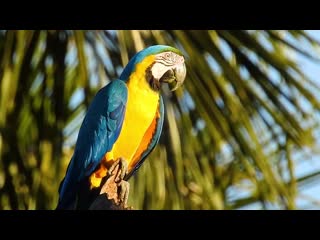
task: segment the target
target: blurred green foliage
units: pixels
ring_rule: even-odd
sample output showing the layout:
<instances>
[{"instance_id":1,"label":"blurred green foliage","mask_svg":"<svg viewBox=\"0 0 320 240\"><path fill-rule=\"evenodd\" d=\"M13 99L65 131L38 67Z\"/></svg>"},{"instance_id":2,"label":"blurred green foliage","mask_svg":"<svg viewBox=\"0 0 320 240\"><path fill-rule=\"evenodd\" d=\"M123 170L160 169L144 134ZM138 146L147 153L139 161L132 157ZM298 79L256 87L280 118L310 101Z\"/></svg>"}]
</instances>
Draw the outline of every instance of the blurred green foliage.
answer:
<instances>
[{"instance_id":1,"label":"blurred green foliage","mask_svg":"<svg viewBox=\"0 0 320 240\"><path fill-rule=\"evenodd\" d=\"M0 209L54 209L58 199L58 188L72 154L78 131L87 107L98 89L119 76L123 67L136 52L149 45L162 44L175 46L184 52L187 60L187 76L184 87L173 93L163 89L166 111L165 126L159 145L131 180L130 203L136 209L235 209L257 201L265 207L271 204L284 209L296 209L297 184L309 178L296 179L292 157L294 151L313 148L315 141L313 133L317 126L316 114L319 110L320 100L314 95L319 89L298 66L292 54L298 53L316 61L320 59L312 53L320 44L303 31L247 31L203 30L163 31L159 30L105 31L10 31L0 30ZM310 45L310 51L306 51L298 44L303 41ZM246 194L233 194L236 188Z\"/></svg>"}]
</instances>

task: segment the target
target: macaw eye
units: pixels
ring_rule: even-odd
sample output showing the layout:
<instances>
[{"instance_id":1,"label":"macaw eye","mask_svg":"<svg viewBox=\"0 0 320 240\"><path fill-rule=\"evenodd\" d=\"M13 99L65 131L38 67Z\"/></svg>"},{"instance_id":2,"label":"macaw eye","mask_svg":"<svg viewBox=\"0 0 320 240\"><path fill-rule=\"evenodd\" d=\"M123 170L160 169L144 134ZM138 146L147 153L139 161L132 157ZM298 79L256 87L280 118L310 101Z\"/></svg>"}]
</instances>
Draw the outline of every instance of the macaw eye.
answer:
<instances>
[{"instance_id":1,"label":"macaw eye","mask_svg":"<svg viewBox=\"0 0 320 240\"><path fill-rule=\"evenodd\" d=\"M171 54L170 53L166 53L165 56L166 58L170 58Z\"/></svg>"}]
</instances>

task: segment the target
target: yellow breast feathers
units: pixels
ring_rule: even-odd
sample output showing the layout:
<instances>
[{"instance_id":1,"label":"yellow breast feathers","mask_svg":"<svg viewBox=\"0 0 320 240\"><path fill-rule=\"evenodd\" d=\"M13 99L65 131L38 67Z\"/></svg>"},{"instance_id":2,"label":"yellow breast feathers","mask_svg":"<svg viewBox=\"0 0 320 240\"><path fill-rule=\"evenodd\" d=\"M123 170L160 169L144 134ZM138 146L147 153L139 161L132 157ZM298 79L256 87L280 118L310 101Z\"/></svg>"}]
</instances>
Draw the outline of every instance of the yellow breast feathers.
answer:
<instances>
[{"instance_id":1,"label":"yellow breast feathers","mask_svg":"<svg viewBox=\"0 0 320 240\"><path fill-rule=\"evenodd\" d=\"M141 63L137 64L135 73L130 78L128 84L128 98L124 121L120 134L112 150L114 160L120 157L124 157L128 162L128 171L130 171L130 162L134 159L132 159L142 141L144 135L155 118L158 108L159 98L159 94L150 88L149 84L145 78L145 70L153 61L155 57L150 56Z\"/></svg>"},{"instance_id":2,"label":"yellow breast feathers","mask_svg":"<svg viewBox=\"0 0 320 240\"><path fill-rule=\"evenodd\" d=\"M97 187L100 185L101 180L106 174L107 168L116 160L120 157L125 158L128 162L128 171L130 172L136 163L135 158L137 157L136 152L142 150L140 145L147 146L145 142L151 140L143 137L151 138L153 134L146 134L152 131L151 126L154 128L154 121L158 115L159 93L151 89L145 78L145 70L154 60L154 56L148 56L142 63L137 64L135 72L130 77L127 83L128 91L128 99L122 128L120 134L111 151L106 154L104 158L105 164L101 164L101 168L91 177L91 182L92 186Z\"/></svg>"}]
</instances>

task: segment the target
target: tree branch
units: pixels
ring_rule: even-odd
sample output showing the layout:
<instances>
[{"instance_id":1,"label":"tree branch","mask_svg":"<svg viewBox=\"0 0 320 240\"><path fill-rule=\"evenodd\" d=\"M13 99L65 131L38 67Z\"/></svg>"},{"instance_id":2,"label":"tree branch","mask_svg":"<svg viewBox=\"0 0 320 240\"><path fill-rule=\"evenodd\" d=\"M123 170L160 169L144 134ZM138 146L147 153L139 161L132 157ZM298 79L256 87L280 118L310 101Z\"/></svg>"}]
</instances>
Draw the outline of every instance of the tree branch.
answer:
<instances>
[{"instance_id":1,"label":"tree branch","mask_svg":"<svg viewBox=\"0 0 320 240\"><path fill-rule=\"evenodd\" d=\"M115 203L113 199L108 199L108 197L107 193L102 193L104 194L100 194L91 205L89 208L89 210L128 210L123 206Z\"/></svg>"}]
</instances>

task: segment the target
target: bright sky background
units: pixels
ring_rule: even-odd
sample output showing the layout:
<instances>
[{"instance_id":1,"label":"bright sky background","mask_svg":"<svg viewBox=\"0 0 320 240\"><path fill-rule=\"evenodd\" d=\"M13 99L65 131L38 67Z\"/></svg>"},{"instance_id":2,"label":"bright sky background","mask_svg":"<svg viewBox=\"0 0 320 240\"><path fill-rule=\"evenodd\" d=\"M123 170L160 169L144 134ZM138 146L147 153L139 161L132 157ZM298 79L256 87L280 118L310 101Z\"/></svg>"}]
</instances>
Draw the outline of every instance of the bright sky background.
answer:
<instances>
[{"instance_id":1,"label":"bright sky background","mask_svg":"<svg viewBox=\"0 0 320 240\"><path fill-rule=\"evenodd\" d=\"M305 209L320 209L320 181L319 184L315 183L302 187L300 192L300 196L297 200L297 207ZM303 174L304 175L308 173L320 171L320 153L313 153L309 158L300 160L300 162L296 167L296 173L298 176ZM297 55L297 59L300 65L306 74L308 76L315 82L320 86L320 62L315 62L308 59L300 55ZM313 31L308 31L311 35L320 41L320 30L311 30ZM316 133L318 146L320 147L320 129ZM318 55L318 58L320 58L320 50L314 55Z\"/></svg>"},{"instance_id":2,"label":"bright sky background","mask_svg":"<svg viewBox=\"0 0 320 240\"><path fill-rule=\"evenodd\" d=\"M314 182L309 183L300 187L298 197L296 202L298 209L320 209L320 183ZM298 155L293 157L296 159L295 172L297 177L307 175L311 173L320 171L320 129L316 132L317 140L317 144L319 147L319 153L312 153L307 157ZM297 53L294 57L295 57L304 73L320 87L320 62L315 62ZM320 30L309 30L310 35L320 41ZM261 209L261 204L255 203L240 209ZM320 50L312 54L320 58ZM301 47L308 49L307 45L302 43Z\"/></svg>"}]
</instances>

